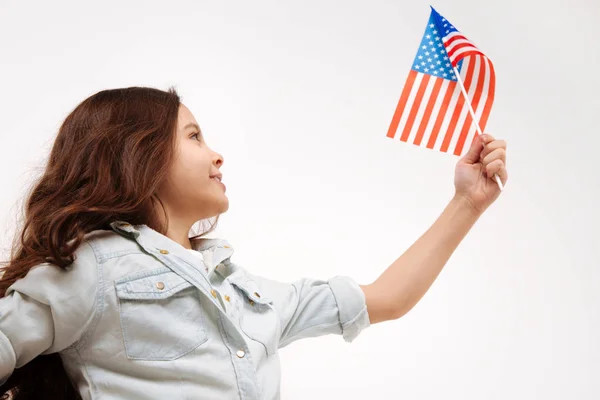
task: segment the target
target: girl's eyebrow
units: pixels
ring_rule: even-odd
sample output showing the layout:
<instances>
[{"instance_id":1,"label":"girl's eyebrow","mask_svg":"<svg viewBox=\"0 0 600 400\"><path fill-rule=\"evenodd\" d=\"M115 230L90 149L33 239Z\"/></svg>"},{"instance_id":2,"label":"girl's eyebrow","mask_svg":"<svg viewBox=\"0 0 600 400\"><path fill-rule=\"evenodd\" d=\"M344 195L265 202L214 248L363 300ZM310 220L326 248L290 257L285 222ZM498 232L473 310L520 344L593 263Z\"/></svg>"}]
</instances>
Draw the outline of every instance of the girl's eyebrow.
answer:
<instances>
[{"instance_id":1,"label":"girl's eyebrow","mask_svg":"<svg viewBox=\"0 0 600 400\"><path fill-rule=\"evenodd\" d=\"M193 127L199 131L201 131L199 126L195 123L191 122L193 123L188 123L184 128L184 130L188 128L189 127Z\"/></svg>"}]
</instances>

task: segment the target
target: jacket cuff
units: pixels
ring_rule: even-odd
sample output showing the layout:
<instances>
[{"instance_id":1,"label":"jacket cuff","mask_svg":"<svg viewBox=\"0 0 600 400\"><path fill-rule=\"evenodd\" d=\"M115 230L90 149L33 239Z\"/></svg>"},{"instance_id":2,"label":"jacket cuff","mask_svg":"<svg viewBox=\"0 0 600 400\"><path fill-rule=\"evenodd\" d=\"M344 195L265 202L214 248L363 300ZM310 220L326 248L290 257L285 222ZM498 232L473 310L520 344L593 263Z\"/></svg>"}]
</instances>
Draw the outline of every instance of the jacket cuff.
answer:
<instances>
[{"instance_id":1,"label":"jacket cuff","mask_svg":"<svg viewBox=\"0 0 600 400\"><path fill-rule=\"evenodd\" d=\"M329 280L329 284L334 295L338 308L340 321L342 328L342 334L345 341L352 342L359 334L364 329L370 326L370 321L367 310L366 301L364 293L357 283L352 278L344 276L337 276Z\"/></svg>"}]
</instances>

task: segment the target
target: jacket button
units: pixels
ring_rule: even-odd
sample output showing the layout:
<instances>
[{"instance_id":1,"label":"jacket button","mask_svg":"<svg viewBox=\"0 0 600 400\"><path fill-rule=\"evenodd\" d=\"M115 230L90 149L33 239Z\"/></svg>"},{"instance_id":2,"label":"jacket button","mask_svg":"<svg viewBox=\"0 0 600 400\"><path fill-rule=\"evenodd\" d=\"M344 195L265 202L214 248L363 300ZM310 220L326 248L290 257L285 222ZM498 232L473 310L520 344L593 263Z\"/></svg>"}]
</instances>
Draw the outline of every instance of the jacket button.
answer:
<instances>
[{"instance_id":1,"label":"jacket button","mask_svg":"<svg viewBox=\"0 0 600 400\"><path fill-rule=\"evenodd\" d=\"M157 289L162 290L166 287L165 286L163 282L157 282L156 285Z\"/></svg>"},{"instance_id":2,"label":"jacket button","mask_svg":"<svg viewBox=\"0 0 600 400\"><path fill-rule=\"evenodd\" d=\"M230 296L226 295L224 297L227 302L230 302Z\"/></svg>"},{"instance_id":3,"label":"jacket button","mask_svg":"<svg viewBox=\"0 0 600 400\"><path fill-rule=\"evenodd\" d=\"M242 350L238 350L236 354L238 358L243 358L245 356L245 352Z\"/></svg>"},{"instance_id":4,"label":"jacket button","mask_svg":"<svg viewBox=\"0 0 600 400\"><path fill-rule=\"evenodd\" d=\"M255 302L254 301L250 299L249 301L250 305L254 306Z\"/></svg>"},{"instance_id":5,"label":"jacket button","mask_svg":"<svg viewBox=\"0 0 600 400\"><path fill-rule=\"evenodd\" d=\"M255 292L254 295L259 298L261 297L259 293Z\"/></svg>"},{"instance_id":6,"label":"jacket button","mask_svg":"<svg viewBox=\"0 0 600 400\"><path fill-rule=\"evenodd\" d=\"M167 250L161 249L160 252L162 254L169 254L169 251Z\"/></svg>"},{"instance_id":7,"label":"jacket button","mask_svg":"<svg viewBox=\"0 0 600 400\"><path fill-rule=\"evenodd\" d=\"M217 296L217 294L215 290L211 290L211 294L215 299Z\"/></svg>"}]
</instances>

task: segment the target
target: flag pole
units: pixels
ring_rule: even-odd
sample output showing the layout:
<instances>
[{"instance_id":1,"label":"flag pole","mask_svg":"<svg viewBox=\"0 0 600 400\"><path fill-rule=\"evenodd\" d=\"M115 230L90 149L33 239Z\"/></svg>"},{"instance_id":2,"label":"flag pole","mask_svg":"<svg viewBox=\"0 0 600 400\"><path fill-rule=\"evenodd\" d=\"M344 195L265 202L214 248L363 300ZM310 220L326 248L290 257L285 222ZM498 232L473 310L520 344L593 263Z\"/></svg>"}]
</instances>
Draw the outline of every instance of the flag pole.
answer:
<instances>
[{"instance_id":1,"label":"flag pole","mask_svg":"<svg viewBox=\"0 0 600 400\"><path fill-rule=\"evenodd\" d=\"M459 72L455 66L453 66L453 69L458 82L466 102L469 108L469 111L474 122L476 126L478 134L482 137L483 133L476 117L469 98L463 83ZM494 177L497 184L501 191L503 191L503 185L498 175L494 173Z\"/></svg>"}]
</instances>

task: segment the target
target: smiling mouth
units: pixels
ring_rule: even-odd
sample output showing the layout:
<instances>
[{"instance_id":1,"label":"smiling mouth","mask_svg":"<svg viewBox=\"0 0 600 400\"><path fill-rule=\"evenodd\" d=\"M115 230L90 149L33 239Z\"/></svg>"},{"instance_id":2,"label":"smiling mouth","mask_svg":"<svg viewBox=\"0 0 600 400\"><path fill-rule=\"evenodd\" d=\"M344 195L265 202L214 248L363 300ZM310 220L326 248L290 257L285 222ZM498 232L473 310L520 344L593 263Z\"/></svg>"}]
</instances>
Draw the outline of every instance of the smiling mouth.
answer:
<instances>
[{"instance_id":1,"label":"smiling mouth","mask_svg":"<svg viewBox=\"0 0 600 400\"><path fill-rule=\"evenodd\" d=\"M222 186L223 190L226 190L226 185L221 182L222 178L222 176L221 175L211 176L210 178L218 183Z\"/></svg>"}]
</instances>

